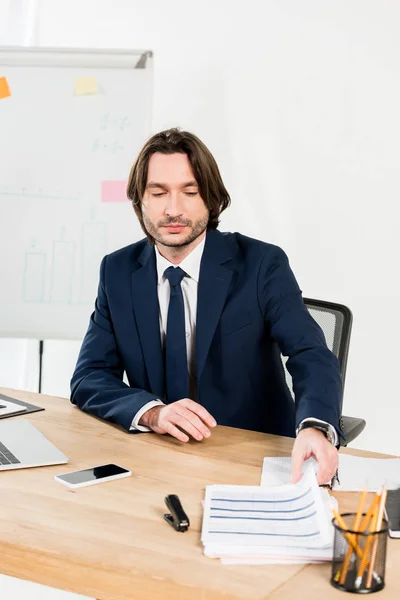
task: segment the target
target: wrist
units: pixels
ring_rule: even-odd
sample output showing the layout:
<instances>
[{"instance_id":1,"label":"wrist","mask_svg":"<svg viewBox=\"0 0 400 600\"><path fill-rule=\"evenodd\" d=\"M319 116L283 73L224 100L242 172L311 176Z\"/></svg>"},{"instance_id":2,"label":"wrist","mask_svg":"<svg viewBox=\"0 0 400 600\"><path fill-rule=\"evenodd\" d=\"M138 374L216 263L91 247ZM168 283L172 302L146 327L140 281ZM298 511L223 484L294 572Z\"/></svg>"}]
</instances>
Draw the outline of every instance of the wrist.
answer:
<instances>
[{"instance_id":1,"label":"wrist","mask_svg":"<svg viewBox=\"0 0 400 600\"><path fill-rule=\"evenodd\" d=\"M325 422L318 419L311 418L307 418L301 422L296 431L296 436L302 431L310 428L314 430L320 431L331 444L336 447L338 444L338 436L336 431L331 424Z\"/></svg>"},{"instance_id":2,"label":"wrist","mask_svg":"<svg viewBox=\"0 0 400 600\"><path fill-rule=\"evenodd\" d=\"M151 429L157 424L158 418L159 413L163 407L163 405L159 405L151 408L141 415L140 419L138 424L141 426L148 427Z\"/></svg>"},{"instance_id":3,"label":"wrist","mask_svg":"<svg viewBox=\"0 0 400 600\"><path fill-rule=\"evenodd\" d=\"M301 438L309 436L314 436L314 438L318 437L319 438L321 437L327 440L327 438L324 432L314 427L308 427L300 430L297 435L296 438Z\"/></svg>"}]
</instances>

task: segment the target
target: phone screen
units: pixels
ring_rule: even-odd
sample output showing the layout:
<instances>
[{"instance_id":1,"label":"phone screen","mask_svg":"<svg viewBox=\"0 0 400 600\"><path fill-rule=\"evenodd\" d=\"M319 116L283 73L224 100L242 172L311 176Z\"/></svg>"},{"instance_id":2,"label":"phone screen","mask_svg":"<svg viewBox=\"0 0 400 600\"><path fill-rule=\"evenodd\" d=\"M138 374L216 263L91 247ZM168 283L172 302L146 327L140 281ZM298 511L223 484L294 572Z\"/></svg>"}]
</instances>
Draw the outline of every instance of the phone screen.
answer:
<instances>
[{"instance_id":1,"label":"phone screen","mask_svg":"<svg viewBox=\"0 0 400 600\"><path fill-rule=\"evenodd\" d=\"M87 482L101 479L112 476L117 475L128 472L128 470L114 464L108 464L96 467L73 472L66 474L57 476L58 478L64 480L64 481L73 485Z\"/></svg>"},{"instance_id":2,"label":"phone screen","mask_svg":"<svg viewBox=\"0 0 400 600\"><path fill-rule=\"evenodd\" d=\"M389 522L389 530L394 531L400 532L400 488L395 490L388 490L387 493L386 505L385 505L387 517Z\"/></svg>"}]
</instances>

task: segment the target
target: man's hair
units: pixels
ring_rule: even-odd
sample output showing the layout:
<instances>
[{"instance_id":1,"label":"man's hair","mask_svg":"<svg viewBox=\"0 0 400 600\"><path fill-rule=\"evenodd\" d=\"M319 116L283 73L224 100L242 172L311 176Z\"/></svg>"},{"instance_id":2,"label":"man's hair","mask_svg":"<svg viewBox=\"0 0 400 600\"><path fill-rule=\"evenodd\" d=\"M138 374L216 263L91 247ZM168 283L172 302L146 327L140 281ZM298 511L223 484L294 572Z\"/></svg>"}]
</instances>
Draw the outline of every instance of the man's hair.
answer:
<instances>
[{"instance_id":1,"label":"man's hair","mask_svg":"<svg viewBox=\"0 0 400 600\"><path fill-rule=\"evenodd\" d=\"M142 213L142 199L146 188L149 162L152 155L157 152L168 155L178 153L187 155L196 181L198 186L200 195L209 211L208 229L216 229L219 223L219 215L230 205L230 197L224 185L216 162L212 154L201 140L193 134L176 128L172 128L158 133L151 137L143 147L131 169L127 187L127 196L132 202L133 207L143 230L152 244L154 240L148 233L144 225Z\"/></svg>"}]
</instances>

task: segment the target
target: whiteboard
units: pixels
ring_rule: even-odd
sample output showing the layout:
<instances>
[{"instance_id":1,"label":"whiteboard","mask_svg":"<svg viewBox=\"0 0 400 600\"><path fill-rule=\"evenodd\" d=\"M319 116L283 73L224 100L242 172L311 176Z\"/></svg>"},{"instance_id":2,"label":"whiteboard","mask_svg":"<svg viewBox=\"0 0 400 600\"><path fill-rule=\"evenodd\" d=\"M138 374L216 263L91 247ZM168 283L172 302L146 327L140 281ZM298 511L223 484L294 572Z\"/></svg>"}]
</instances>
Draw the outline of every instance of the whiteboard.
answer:
<instances>
[{"instance_id":1,"label":"whiteboard","mask_svg":"<svg viewBox=\"0 0 400 600\"><path fill-rule=\"evenodd\" d=\"M70 339L81 339L86 330L97 292L100 262L104 255L144 237L125 191L131 166L150 131L152 99L152 53L148 51L112 51L39 48L26 49L0 48L0 79L4 77L11 95L3 95L0 103L0 335L10 337Z\"/></svg>"}]
</instances>

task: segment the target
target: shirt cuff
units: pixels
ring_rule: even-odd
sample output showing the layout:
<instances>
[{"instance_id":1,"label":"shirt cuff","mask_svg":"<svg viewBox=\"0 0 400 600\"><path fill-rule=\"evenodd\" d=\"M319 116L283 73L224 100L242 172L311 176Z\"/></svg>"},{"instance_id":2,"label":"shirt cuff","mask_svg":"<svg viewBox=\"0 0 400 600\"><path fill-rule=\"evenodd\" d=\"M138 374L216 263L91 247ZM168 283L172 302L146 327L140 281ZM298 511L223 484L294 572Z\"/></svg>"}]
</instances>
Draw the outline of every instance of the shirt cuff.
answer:
<instances>
[{"instance_id":1,"label":"shirt cuff","mask_svg":"<svg viewBox=\"0 0 400 600\"><path fill-rule=\"evenodd\" d=\"M330 424L322 420L313 417L309 417L302 420L299 425L296 431L296 436L301 429L303 424L308 422L315 423L317 429L319 424L320 425L328 430L330 435L333 446L337 447L339 444L339 440L337 432L335 428Z\"/></svg>"},{"instance_id":2,"label":"shirt cuff","mask_svg":"<svg viewBox=\"0 0 400 600\"><path fill-rule=\"evenodd\" d=\"M130 431L135 431L133 430L144 432L148 432L153 431L149 428L138 424L142 415L150 409L156 406L163 405L165 403L157 399L147 403L138 411L133 419L130 429Z\"/></svg>"}]
</instances>

